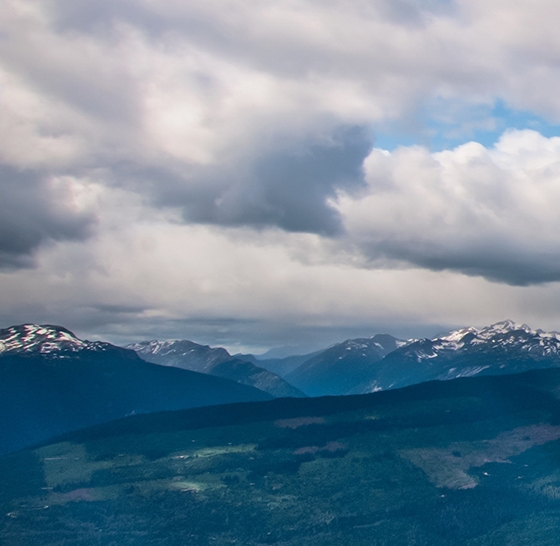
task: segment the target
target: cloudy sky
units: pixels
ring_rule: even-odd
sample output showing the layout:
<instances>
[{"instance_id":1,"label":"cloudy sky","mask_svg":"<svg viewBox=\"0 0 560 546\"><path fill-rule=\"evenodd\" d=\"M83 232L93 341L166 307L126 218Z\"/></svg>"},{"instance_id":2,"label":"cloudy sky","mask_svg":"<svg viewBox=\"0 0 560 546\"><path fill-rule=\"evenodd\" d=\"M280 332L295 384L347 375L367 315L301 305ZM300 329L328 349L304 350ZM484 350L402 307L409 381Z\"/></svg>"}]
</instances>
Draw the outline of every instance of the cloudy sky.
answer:
<instances>
[{"instance_id":1,"label":"cloudy sky","mask_svg":"<svg viewBox=\"0 0 560 546\"><path fill-rule=\"evenodd\" d=\"M560 329L560 4L555 0L209 0L6 0L0 3L0 318L2 326L25 322L63 324L83 337L121 342L158 338L181 338L243 350L261 351L284 344L310 348L352 337L388 332L402 337L427 335L465 324L482 325L508 318L546 329Z\"/></svg>"}]
</instances>

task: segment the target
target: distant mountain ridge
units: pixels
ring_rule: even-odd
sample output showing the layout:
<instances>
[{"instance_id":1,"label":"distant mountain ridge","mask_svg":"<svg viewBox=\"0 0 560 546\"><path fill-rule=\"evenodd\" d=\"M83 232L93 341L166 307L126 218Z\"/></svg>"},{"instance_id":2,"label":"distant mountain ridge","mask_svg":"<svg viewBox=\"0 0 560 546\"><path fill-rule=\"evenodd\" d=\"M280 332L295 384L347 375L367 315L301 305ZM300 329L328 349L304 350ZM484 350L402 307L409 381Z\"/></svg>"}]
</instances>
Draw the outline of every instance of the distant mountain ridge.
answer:
<instances>
[{"instance_id":1,"label":"distant mountain ridge","mask_svg":"<svg viewBox=\"0 0 560 546\"><path fill-rule=\"evenodd\" d=\"M214 348L187 340L170 340L166 341L152 340L126 345L125 348L135 351L138 354L157 360L155 363L171 366L181 367L185 360L185 358L189 358L189 369L203 373L208 373L211 368L216 365L231 359L232 357L226 349L220 347Z\"/></svg>"},{"instance_id":2,"label":"distant mountain ridge","mask_svg":"<svg viewBox=\"0 0 560 546\"><path fill-rule=\"evenodd\" d=\"M201 372L255 387L276 397L288 397L355 394L391 389L436 379L443 380L470 376L511 374L539 368L560 367L560 333L533 329L526 325L506 320L482 328L466 327L433 338L401 340L387 334L380 334L367 338L351 339L309 355L297 355L281 359L259 360L249 355L231 356L224 348L212 348L189 341L145 342L122 348L105 342L80 340L66 328L55 326L22 325L0 330L0 362L6 362L6 358L41 358L43 366L52 367L55 362L75 359L92 362L94 358L141 362L131 348L139 351L143 359L157 364ZM224 400L219 396L211 402L204 401L198 391L195 406L210 403L220 403ZM266 371L268 366L280 370L277 374Z\"/></svg>"},{"instance_id":3,"label":"distant mountain ridge","mask_svg":"<svg viewBox=\"0 0 560 546\"><path fill-rule=\"evenodd\" d=\"M533 329L526 325L504 320L483 328L465 327L434 338L399 340L389 335L378 335L370 338L350 339L319 352L286 375L286 379L307 394L314 396L328 395L357 394L396 388L436 379L443 380L476 375L492 375L516 373L534 369L560 366L560 333Z\"/></svg>"},{"instance_id":4,"label":"distant mountain ridge","mask_svg":"<svg viewBox=\"0 0 560 546\"><path fill-rule=\"evenodd\" d=\"M389 354L372 371L371 378L351 391L355 393L371 392L375 390L400 387L427 380L436 379L444 380L477 375L496 375L518 373L534 369L560 366L560 333L535 330L524 324L519 324L508 319L482 328L467 327L453 331L446 335L431 339L414 340Z\"/></svg>"},{"instance_id":5,"label":"distant mountain ridge","mask_svg":"<svg viewBox=\"0 0 560 546\"><path fill-rule=\"evenodd\" d=\"M16 450L59 434L137 413L181 409L234 402L268 400L271 396L259 390L222 378L185 370L164 367L145 362L133 351L102 342L81 341L70 331L59 326L26 324L0 330L0 418L2 422L0 429L0 454Z\"/></svg>"},{"instance_id":6,"label":"distant mountain ridge","mask_svg":"<svg viewBox=\"0 0 560 546\"><path fill-rule=\"evenodd\" d=\"M257 358L253 355L236 355L236 357L244 360L248 360L284 378L291 372L313 357L322 352L324 349L310 353L299 355L294 355L277 358L263 358L260 354Z\"/></svg>"},{"instance_id":7,"label":"distant mountain ridge","mask_svg":"<svg viewBox=\"0 0 560 546\"><path fill-rule=\"evenodd\" d=\"M165 341L151 340L127 345L126 348L134 351L142 358L148 362L165 366L170 366L203 373L225 378L260 389L276 397L301 397L305 396L301 391L290 384L278 375L264 368L257 365L255 359L234 358L225 348L214 348L186 340L175 340Z\"/></svg>"},{"instance_id":8,"label":"distant mountain ridge","mask_svg":"<svg viewBox=\"0 0 560 546\"><path fill-rule=\"evenodd\" d=\"M302 364L286 376L287 380L311 396L345 394L363 382L367 381L370 376L373 364L381 360L387 355L407 343L388 334L379 334L368 338L350 339L335 345L317 354Z\"/></svg>"}]
</instances>

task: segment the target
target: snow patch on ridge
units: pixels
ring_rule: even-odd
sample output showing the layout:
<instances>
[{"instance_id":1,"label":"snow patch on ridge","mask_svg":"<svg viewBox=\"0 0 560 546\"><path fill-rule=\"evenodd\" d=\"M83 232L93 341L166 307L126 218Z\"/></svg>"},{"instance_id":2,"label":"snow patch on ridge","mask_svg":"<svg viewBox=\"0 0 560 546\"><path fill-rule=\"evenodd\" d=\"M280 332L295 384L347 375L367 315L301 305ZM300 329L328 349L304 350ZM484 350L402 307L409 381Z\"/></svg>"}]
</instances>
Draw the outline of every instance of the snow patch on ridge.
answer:
<instances>
[{"instance_id":1,"label":"snow patch on ridge","mask_svg":"<svg viewBox=\"0 0 560 546\"><path fill-rule=\"evenodd\" d=\"M84 350L103 351L107 350L112 345L102 342L93 342L80 340L71 332L63 327L46 325L25 324L18 326L13 326L0 331L0 354L30 354L34 353L47 354L54 354L62 351L69 352L76 352Z\"/></svg>"},{"instance_id":2,"label":"snow patch on ridge","mask_svg":"<svg viewBox=\"0 0 560 546\"><path fill-rule=\"evenodd\" d=\"M539 329L535 330L524 324L518 324L511 320L505 320L482 328L468 327L459 329L432 340L432 350L437 354L447 351L455 351L466 349L470 346L482 346L486 345L496 348L514 347L524 352L530 352L536 355L547 355L560 354L560 332L545 332ZM434 358L430 355L422 355L417 352L418 358Z\"/></svg>"}]
</instances>

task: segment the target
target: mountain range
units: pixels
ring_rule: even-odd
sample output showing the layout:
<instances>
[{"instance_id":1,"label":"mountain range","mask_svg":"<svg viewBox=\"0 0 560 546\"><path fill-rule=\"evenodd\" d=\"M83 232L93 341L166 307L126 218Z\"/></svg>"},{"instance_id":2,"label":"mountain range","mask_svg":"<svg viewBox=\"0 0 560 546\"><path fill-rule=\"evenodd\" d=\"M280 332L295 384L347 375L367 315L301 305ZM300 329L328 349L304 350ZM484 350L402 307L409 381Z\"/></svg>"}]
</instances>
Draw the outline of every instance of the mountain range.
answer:
<instances>
[{"instance_id":1,"label":"mountain range","mask_svg":"<svg viewBox=\"0 0 560 546\"><path fill-rule=\"evenodd\" d=\"M534 369L560 366L560 333L534 330L525 324L518 324L509 320L505 320L480 329L472 327L463 328L433 339L411 340L378 362L370 378L354 388L351 392L357 393L372 392L379 389L395 388L433 379L447 380L462 377L480 375L496 375L518 373Z\"/></svg>"},{"instance_id":2,"label":"mountain range","mask_svg":"<svg viewBox=\"0 0 560 546\"><path fill-rule=\"evenodd\" d=\"M159 341L153 340L127 345L126 348L134 351L145 361L160 365L176 367L226 378L239 383L257 388L276 397L301 397L306 395L276 374L258 365L249 359L238 358L232 357L225 348L213 348L186 340Z\"/></svg>"},{"instance_id":3,"label":"mountain range","mask_svg":"<svg viewBox=\"0 0 560 546\"><path fill-rule=\"evenodd\" d=\"M370 338L364 339L351 339L335 345L311 357L285 376L287 380L311 396L346 394L362 383L368 381L375 371L375 364L381 360L387 355L396 350L405 343L387 334L379 334Z\"/></svg>"},{"instance_id":4,"label":"mountain range","mask_svg":"<svg viewBox=\"0 0 560 546\"><path fill-rule=\"evenodd\" d=\"M0 330L0 415L3 423L0 429L0 454L22 448L62 433L133 414L171 410L231 402L265 400L272 398L268 393L221 378L185 370L160 366L143 361L133 351L102 342L81 341L70 331L62 327L27 324Z\"/></svg>"},{"instance_id":5,"label":"mountain range","mask_svg":"<svg viewBox=\"0 0 560 546\"><path fill-rule=\"evenodd\" d=\"M286 375L285 379L310 396L366 393L394 388L436 379L444 380L475 375L492 375L516 373L533 369L560 366L560 333L535 330L526 325L505 320L483 328L466 327L435 338L399 340L389 335L378 335L365 339L346 340L314 355Z\"/></svg>"},{"instance_id":6,"label":"mountain range","mask_svg":"<svg viewBox=\"0 0 560 546\"><path fill-rule=\"evenodd\" d=\"M273 397L290 397L357 394L397 388L434 379L445 380L468 376L512 374L534 369L560 366L560 333L540 331L508 320L483 328L468 327L431 339L400 340L386 334L345 341L315 353L272 360L274 366L281 367L283 361L289 363L284 379L266 369L267 361L250 355L231 356L225 349L208 347L188 341L162 342L144 342L125 348L103 342L79 340L70 330L56 326L21 325L0 330L0 411L5 423L0 432L0 453L6 453L62 433L136 413L144 413L242 401L264 400Z\"/></svg>"},{"instance_id":7,"label":"mountain range","mask_svg":"<svg viewBox=\"0 0 560 546\"><path fill-rule=\"evenodd\" d=\"M444 380L468 376L516 373L533 369L560 366L560 333L532 329L526 325L507 320L482 328L466 327L432 338L401 340L387 334L378 334L368 338L350 339L311 354L268 359L242 354L231 356L224 348L212 348L187 341L158 341L144 342L128 346L146 360L155 363L180 367L221 376L254 386L277 396L301 396L302 392L310 396L356 394L396 388L435 379Z\"/></svg>"},{"instance_id":8,"label":"mountain range","mask_svg":"<svg viewBox=\"0 0 560 546\"><path fill-rule=\"evenodd\" d=\"M189 342L147 342L140 345L166 365L145 362L135 351L107 343L81 340L64 327L25 324L0 331L0 544L31 546L117 545L174 546L219 544L306 546L351 544L358 546L496 546L550 546L557 544L560 510L560 334L504 321L482 328L467 327L429 339L399 340L386 334L345 341L317 353L273 360L275 367L286 363L286 377L314 397L278 397L238 382L251 380L251 369L294 393L265 368L267 361ZM219 373L234 374L236 381L215 376ZM206 373L183 369L189 366Z\"/></svg>"}]
</instances>

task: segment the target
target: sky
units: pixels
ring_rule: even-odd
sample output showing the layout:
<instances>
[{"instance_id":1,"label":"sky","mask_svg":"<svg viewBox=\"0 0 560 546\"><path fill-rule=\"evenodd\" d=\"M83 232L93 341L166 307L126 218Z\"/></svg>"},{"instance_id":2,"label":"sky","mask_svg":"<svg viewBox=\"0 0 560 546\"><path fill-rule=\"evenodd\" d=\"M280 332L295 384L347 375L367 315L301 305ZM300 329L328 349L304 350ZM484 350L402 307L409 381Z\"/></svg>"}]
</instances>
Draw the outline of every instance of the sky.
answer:
<instances>
[{"instance_id":1,"label":"sky","mask_svg":"<svg viewBox=\"0 0 560 546\"><path fill-rule=\"evenodd\" d=\"M386 332L402 338L428 336L464 325L481 326L507 318L548 330L560 330L560 2L551 0L183 0L5 0L0 3L0 327L29 322L64 325L82 337L124 343L148 339L186 339L239 351L260 351L288 345L302 352L344 340Z\"/></svg>"}]
</instances>

